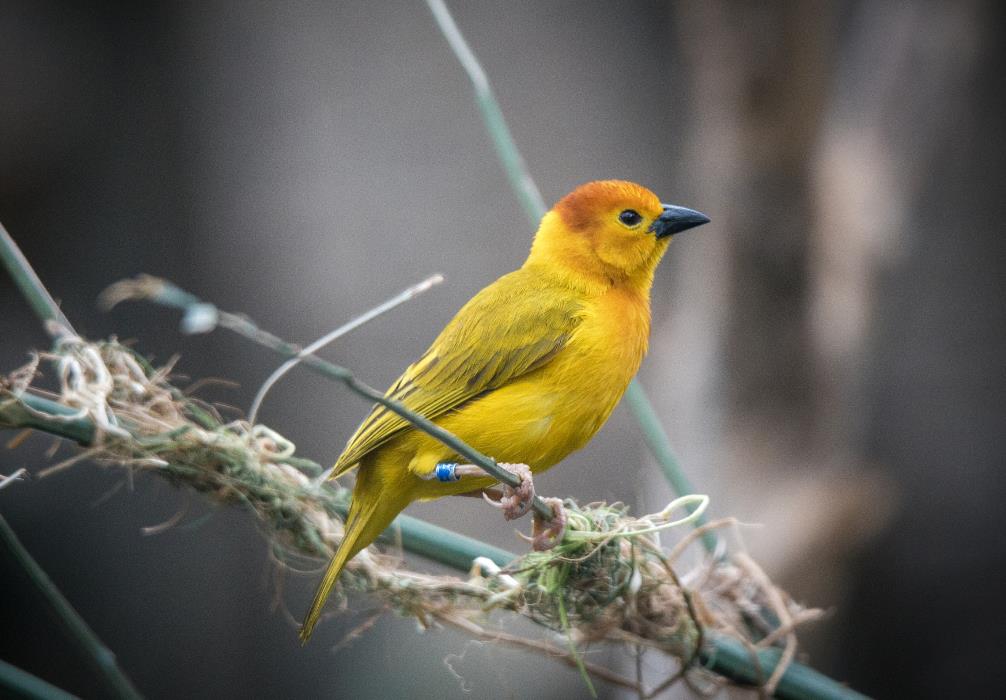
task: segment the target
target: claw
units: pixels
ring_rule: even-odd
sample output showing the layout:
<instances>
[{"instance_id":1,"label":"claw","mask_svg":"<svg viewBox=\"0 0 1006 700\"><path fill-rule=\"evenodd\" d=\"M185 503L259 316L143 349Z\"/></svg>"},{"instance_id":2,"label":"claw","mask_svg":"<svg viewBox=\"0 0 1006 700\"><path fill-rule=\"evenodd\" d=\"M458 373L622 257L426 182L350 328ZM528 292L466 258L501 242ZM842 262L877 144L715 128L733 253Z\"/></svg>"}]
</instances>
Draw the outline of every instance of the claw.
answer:
<instances>
[{"instance_id":1,"label":"claw","mask_svg":"<svg viewBox=\"0 0 1006 700\"><path fill-rule=\"evenodd\" d=\"M502 497L499 501L492 499L486 491L482 491L481 494L482 497L487 503L495 508L501 509L505 508L502 502Z\"/></svg>"},{"instance_id":2,"label":"claw","mask_svg":"<svg viewBox=\"0 0 1006 700\"><path fill-rule=\"evenodd\" d=\"M565 512L561 499L555 498L544 498L544 502L552 508L553 516L551 520L545 521L535 513L533 519L532 537L531 541L534 551L543 551L553 548L562 541L567 523Z\"/></svg>"},{"instance_id":3,"label":"claw","mask_svg":"<svg viewBox=\"0 0 1006 700\"><path fill-rule=\"evenodd\" d=\"M524 464L501 464L499 466L519 477L522 482L516 488L508 485L503 486L503 496L497 506L503 508L505 520L513 520L521 517L529 512L535 494L530 467Z\"/></svg>"}]
</instances>

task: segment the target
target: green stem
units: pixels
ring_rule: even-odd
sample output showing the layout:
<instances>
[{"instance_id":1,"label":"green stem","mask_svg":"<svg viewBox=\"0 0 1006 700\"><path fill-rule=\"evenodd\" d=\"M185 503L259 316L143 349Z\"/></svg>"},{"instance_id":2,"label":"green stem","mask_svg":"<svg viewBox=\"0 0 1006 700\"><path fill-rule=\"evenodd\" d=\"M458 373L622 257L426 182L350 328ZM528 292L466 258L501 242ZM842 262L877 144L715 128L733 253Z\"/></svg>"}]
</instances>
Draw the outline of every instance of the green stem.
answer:
<instances>
[{"instance_id":1,"label":"green stem","mask_svg":"<svg viewBox=\"0 0 1006 700\"><path fill-rule=\"evenodd\" d=\"M473 560L479 557L486 557L502 568L517 558L516 554L482 542L454 531L449 530L406 515L399 515L392 524L390 531L401 537L402 547L406 550L466 573L471 569Z\"/></svg>"},{"instance_id":2,"label":"green stem","mask_svg":"<svg viewBox=\"0 0 1006 700\"><path fill-rule=\"evenodd\" d=\"M49 608L70 638L78 645L87 651L89 663L102 679L112 695L117 698L138 699L142 697L118 666L114 655L100 640L55 586L44 571L23 546L5 519L0 514L0 542L23 570L42 595Z\"/></svg>"},{"instance_id":3,"label":"green stem","mask_svg":"<svg viewBox=\"0 0 1006 700\"><path fill-rule=\"evenodd\" d=\"M564 601L562 595L558 595L557 599L560 621L567 643L570 654L574 660L581 677L585 683L592 698L596 699L598 696L596 690L585 666L582 657L577 648L572 636Z\"/></svg>"},{"instance_id":4,"label":"green stem","mask_svg":"<svg viewBox=\"0 0 1006 700\"><path fill-rule=\"evenodd\" d=\"M443 35L471 80L477 102L499 158L510 183L533 226L537 225L546 212L545 202L511 134L487 76L481 65L461 33L443 0L427 0L428 5Z\"/></svg>"},{"instance_id":5,"label":"green stem","mask_svg":"<svg viewBox=\"0 0 1006 700\"><path fill-rule=\"evenodd\" d=\"M625 400L639 423L644 439L674 491L680 496L695 494L695 489L684 472L658 417L641 384L633 380L626 391ZM709 553L715 552L719 540L712 531L707 530L700 535L704 546ZM696 528L708 522L704 513L694 520ZM697 506L689 505L688 512L693 512Z\"/></svg>"},{"instance_id":6,"label":"green stem","mask_svg":"<svg viewBox=\"0 0 1006 700\"><path fill-rule=\"evenodd\" d=\"M460 570L465 570L470 567L473 560L480 556L487 557L502 567L511 562L517 555L458 533L449 533L444 529L406 515L401 515L395 520L389 533L393 532L400 537L405 549ZM83 446L91 445L95 436L95 429L91 419L78 417L76 412L56 402L27 392L21 396L0 401L0 428L31 428L72 440Z\"/></svg>"},{"instance_id":7,"label":"green stem","mask_svg":"<svg viewBox=\"0 0 1006 700\"><path fill-rule=\"evenodd\" d=\"M23 700L74 700L74 696L27 672L0 659L0 688L3 692L0 695L7 698L17 698Z\"/></svg>"},{"instance_id":8,"label":"green stem","mask_svg":"<svg viewBox=\"0 0 1006 700\"><path fill-rule=\"evenodd\" d=\"M466 573L477 556L486 556L502 567L517 558L515 554L409 516L399 515L385 535L385 539L400 536L404 549ZM706 642L699 656L702 665L711 671L740 684L755 685L769 677L778 659L778 650L759 650L756 660L744 645L732 638L704 631ZM861 700L863 696L801 664L793 663L787 669L776 691L776 697L791 700ZM58 407L51 421L35 415L33 424L13 422L5 411L4 404L0 404L0 427L33 427L51 434L88 444L82 437L95 431L86 418L67 422L61 418L74 412L50 401L27 393L20 398L41 413L49 407Z\"/></svg>"},{"instance_id":9,"label":"green stem","mask_svg":"<svg viewBox=\"0 0 1006 700\"><path fill-rule=\"evenodd\" d=\"M72 326L40 280L6 229L0 224L0 260L37 316L41 319L46 330L53 338L58 337L67 331L72 332Z\"/></svg>"},{"instance_id":10,"label":"green stem","mask_svg":"<svg viewBox=\"0 0 1006 700\"><path fill-rule=\"evenodd\" d=\"M426 0L441 32L470 79L483 120L510 183L532 226L537 226L546 211L545 202L508 127L485 71L461 33L443 0ZM640 383L635 377L630 383L626 395L629 407L639 424L649 448L677 495L682 496L695 493L670 447L670 441ZM702 535L703 546L711 553L716 550L717 538L711 531ZM698 519L695 526L703 524L706 520Z\"/></svg>"},{"instance_id":11,"label":"green stem","mask_svg":"<svg viewBox=\"0 0 1006 700\"><path fill-rule=\"evenodd\" d=\"M302 349L264 330L246 316L226 312L184 290L166 281L148 277L138 282L144 298L159 304L180 309L184 312L183 327L195 331L205 331L219 325L239 334L287 358L298 358L303 365L326 378L340 382L359 395L383 406L400 416L412 425L433 437L479 467L496 480L517 488L521 482L517 476L499 466L493 459L476 450L446 430L358 379L347 369L312 355L302 353ZM531 507L544 519L551 520L554 515L552 508L535 495Z\"/></svg>"},{"instance_id":12,"label":"green stem","mask_svg":"<svg viewBox=\"0 0 1006 700\"><path fill-rule=\"evenodd\" d=\"M89 418L79 416L79 412L54 401L26 392L20 396L0 399L0 427L13 428L31 428L58 435L73 440L82 445L88 445L93 442L95 434L95 426Z\"/></svg>"},{"instance_id":13,"label":"green stem","mask_svg":"<svg viewBox=\"0 0 1006 700\"><path fill-rule=\"evenodd\" d=\"M770 676L782 652L776 648L761 649L756 652L757 664L752 657L752 652L737 640L727 636L706 631L707 642L700 654L700 663L709 670L743 685L757 686ZM869 700L866 696L804 665L795 662L790 664L777 686L774 696L786 700Z\"/></svg>"}]
</instances>

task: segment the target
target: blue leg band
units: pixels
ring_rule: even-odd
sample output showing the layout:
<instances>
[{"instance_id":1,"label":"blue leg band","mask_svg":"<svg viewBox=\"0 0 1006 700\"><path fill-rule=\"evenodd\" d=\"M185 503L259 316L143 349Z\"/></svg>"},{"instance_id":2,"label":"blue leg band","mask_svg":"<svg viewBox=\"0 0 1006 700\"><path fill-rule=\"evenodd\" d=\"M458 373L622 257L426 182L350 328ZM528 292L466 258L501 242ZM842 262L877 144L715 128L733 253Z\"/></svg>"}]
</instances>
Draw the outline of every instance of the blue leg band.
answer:
<instances>
[{"instance_id":1,"label":"blue leg band","mask_svg":"<svg viewBox=\"0 0 1006 700\"><path fill-rule=\"evenodd\" d=\"M456 474L457 463L445 463L438 463L435 468L435 477L442 482L451 482L460 480L460 476Z\"/></svg>"}]
</instances>

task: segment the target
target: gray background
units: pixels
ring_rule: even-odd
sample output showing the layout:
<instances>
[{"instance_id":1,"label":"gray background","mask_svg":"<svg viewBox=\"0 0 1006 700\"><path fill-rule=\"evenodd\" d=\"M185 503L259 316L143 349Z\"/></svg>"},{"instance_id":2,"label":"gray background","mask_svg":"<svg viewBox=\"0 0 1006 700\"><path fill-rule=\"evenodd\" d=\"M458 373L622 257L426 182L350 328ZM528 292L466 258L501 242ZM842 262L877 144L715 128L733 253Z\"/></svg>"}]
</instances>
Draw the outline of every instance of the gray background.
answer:
<instances>
[{"instance_id":1,"label":"gray background","mask_svg":"<svg viewBox=\"0 0 1006 700\"><path fill-rule=\"evenodd\" d=\"M1001 685L1002 507L1004 352L1001 275L1004 259L1002 12L993 2L932 4L455 2L456 19L491 76L515 136L549 203L584 180L615 177L639 180L667 200L705 210L714 222L675 240L653 288L653 347L641 373L692 479L713 498L712 512L765 526L743 531L749 548L798 599L833 612L802 635L815 667L882 697L964 697ZM165 276L228 309L243 310L285 338L308 341L434 271L448 283L353 333L325 353L377 387L390 383L472 293L522 261L533 234L500 169L463 75L422 2L171 3L101 4L3 2L0 9L0 216L81 332L95 338L117 333L161 361L180 352L179 373L235 379L239 387L208 389L206 397L244 408L276 360L228 334L182 338L172 313L135 306L98 314L94 299L107 284L142 271ZM425 633L389 614L346 649L330 649L373 610L365 598L323 625L305 650L286 616L272 608L277 589L266 547L251 518L144 476L105 499L124 474L85 463L57 476L0 491L0 510L147 696L463 696L445 656L475 697L565 697L585 694L576 673L542 658L475 644L448 630ZM658 510L671 496L622 406L591 445L536 481L540 491L581 500L625 500L638 511ZM339 387L296 371L273 392L261 416L321 463L332 461L368 407ZM5 561L0 656L86 697L103 693ZM0 279L0 358L6 372L46 340L7 278ZM503 546L520 546L495 513L466 500L420 505L409 512ZM50 439L37 435L17 450L0 452L0 473L45 466ZM316 577L287 576L279 596L299 618ZM184 524L156 537L140 534L185 507Z\"/></svg>"}]
</instances>

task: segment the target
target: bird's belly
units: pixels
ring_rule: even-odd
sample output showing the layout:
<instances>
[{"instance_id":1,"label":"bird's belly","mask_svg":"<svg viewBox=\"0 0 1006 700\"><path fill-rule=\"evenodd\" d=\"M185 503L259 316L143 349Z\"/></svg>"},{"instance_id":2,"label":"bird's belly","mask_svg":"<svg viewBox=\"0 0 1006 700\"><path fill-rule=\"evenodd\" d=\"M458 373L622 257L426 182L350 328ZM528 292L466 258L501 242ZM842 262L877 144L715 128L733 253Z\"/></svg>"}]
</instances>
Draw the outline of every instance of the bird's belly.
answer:
<instances>
[{"instance_id":1,"label":"bird's belly","mask_svg":"<svg viewBox=\"0 0 1006 700\"><path fill-rule=\"evenodd\" d=\"M528 464L534 472L545 470L585 445L604 423L623 393L636 368L614 367L604 362L584 362L582 357L575 368L556 362L492 392L437 420L439 424L477 449L499 461Z\"/></svg>"},{"instance_id":2,"label":"bird's belly","mask_svg":"<svg viewBox=\"0 0 1006 700\"><path fill-rule=\"evenodd\" d=\"M461 406L457 410L438 417L435 422L478 450L500 462L528 464L535 473L549 468L586 444L606 421L638 369L645 352L649 318L645 308L627 314L625 304L608 308L599 306L581 324L574 339L548 364ZM403 454L408 453L409 472L420 475L432 473L438 461L458 461L458 456L435 439L411 429L401 438ZM424 483L431 487L416 497L425 498L446 495L443 484ZM458 482L456 491L482 487L481 482L466 486ZM485 487L493 482L487 478Z\"/></svg>"}]
</instances>

